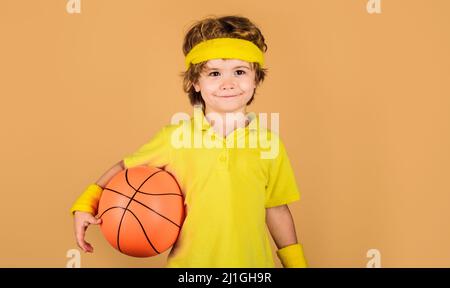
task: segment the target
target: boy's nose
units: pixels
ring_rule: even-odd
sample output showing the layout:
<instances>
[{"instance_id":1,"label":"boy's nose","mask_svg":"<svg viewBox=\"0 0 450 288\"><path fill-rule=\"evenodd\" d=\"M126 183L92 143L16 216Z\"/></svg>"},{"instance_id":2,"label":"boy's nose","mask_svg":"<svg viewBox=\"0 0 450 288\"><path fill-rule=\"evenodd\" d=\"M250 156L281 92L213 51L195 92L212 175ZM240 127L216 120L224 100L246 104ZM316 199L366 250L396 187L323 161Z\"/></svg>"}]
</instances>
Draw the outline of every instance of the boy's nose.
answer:
<instances>
[{"instance_id":1,"label":"boy's nose","mask_svg":"<svg viewBox=\"0 0 450 288\"><path fill-rule=\"evenodd\" d=\"M221 87L221 91L222 90L234 89L236 87L236 83L235 83L234 79L225 79L222 83L220 89Z\"/></svg>"}]
</instances>

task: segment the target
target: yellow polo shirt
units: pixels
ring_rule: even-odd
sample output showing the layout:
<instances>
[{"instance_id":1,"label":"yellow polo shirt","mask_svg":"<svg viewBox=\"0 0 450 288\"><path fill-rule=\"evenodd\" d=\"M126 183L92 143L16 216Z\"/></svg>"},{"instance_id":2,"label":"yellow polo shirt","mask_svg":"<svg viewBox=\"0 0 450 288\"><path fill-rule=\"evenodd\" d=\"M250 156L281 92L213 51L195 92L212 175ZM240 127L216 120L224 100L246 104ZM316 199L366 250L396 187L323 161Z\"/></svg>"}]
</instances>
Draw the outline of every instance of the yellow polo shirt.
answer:
<instances>
[{"instance_id":1,"label":"yellow polo shirt","mask_svg":"<svg viewBox=\"0 0 450 288\"><path fill-rule=\"evenodd\" d=\"M274 263L269 239L270 235L265 223L265 208L287 204L300 198L295 178L284 145L277 135L259 125L259 118L253 113L246 114L251 123L223 137L217 134L202 113L200 117L194 116L175 125L167 125L135 152L123 159L126 168L142 165L162 167L175 176L183 192L187 214L178 238L169 255L166 267L274 267Z\"/></svg>"}]
</instances>

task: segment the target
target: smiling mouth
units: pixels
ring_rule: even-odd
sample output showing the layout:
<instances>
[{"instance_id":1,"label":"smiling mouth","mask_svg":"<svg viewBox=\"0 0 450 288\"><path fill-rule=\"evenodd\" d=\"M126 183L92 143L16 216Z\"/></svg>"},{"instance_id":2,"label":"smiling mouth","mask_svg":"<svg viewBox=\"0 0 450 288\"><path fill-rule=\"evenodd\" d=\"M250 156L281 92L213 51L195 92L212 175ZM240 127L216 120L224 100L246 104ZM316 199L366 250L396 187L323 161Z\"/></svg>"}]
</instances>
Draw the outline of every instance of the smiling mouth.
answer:
<instances>
[{"instance_id":1,"label":"smiling mouth","mask_svg":"<svg viewBox=\"0 0 450 288\"><path fill-rule=\"evenodd\" d=\"M218 96L216 94L216 97L225 98L231 98L236 97L242 95L242 93L235 95Z\"/></svg>"}]
</instances>

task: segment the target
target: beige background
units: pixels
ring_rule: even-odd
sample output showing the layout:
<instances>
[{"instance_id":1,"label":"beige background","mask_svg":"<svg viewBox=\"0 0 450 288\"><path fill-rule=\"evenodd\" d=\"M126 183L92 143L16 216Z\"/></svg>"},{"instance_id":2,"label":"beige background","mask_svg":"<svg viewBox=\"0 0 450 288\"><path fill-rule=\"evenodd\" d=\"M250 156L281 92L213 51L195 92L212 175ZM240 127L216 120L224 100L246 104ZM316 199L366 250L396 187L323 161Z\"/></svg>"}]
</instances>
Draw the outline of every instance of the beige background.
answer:
<instances>
[{"instance_id":1,"label":"beige background","mask_svg":"<svg viewBox=\"0 0 450 288\"><path fill-rule=\"evenodd\" d=\"M280 113L280 133L287 147L303 199L291 206L296 222L297 232L311 267L366 267L368 249L379 249L382 267L450 267L450 181L450 99L450 2L446 0L382 0L382 14L367 14L365 1L259 1L167 1L81 0L81 14L66 13L66 1L1 0L0 9L0 81L2 139L0 261L0 267L66 267L67 251L76 247L69 208L78 195L112 165L141 145L177 112L193 112L183 91L179 74L184 69L181 48L184 32L194 21L209 15L237 14L248 17L261 27L269 47L266 57L269 74L248 111ZM81 267L162 267L168 253L153 258L137 259L121 255L108 245L97 227L90 227L86 238L94 245L95 254L81 254Z\"/></svg>"}]
</instances>

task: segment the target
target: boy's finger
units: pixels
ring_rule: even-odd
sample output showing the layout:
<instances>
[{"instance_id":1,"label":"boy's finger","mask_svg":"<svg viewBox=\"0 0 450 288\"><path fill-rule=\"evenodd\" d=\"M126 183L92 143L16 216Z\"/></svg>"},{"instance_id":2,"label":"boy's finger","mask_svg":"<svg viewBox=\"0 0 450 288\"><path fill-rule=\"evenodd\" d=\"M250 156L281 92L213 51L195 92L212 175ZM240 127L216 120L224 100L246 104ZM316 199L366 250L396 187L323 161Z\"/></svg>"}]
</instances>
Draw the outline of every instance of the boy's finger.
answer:
<instances>
[{"instance_id":1,"label":"boy's finger","mask_svg":"<svg viewBox=\"0 0 450 288\"><path fill-rule=\"evenodd\" d=\"M91 253L93 252L93 248L91 244L87 242L85 242L86 244L85 248L85 252L91 252Z\"/></svg>"},{"instance_id":2,"label":"boy's finger","mask_svg":"<svg viewBox=\"0 0 450 288\"><path fill-rule=\"evenodd\" d=\"M101 223L101 219L99 218L100 219L95 218L91 218L87 221L91 224L99 224Z\"/></svg>"},{"instance_id":3,"label":"boy's finger","mask_svg":"<svg viewBox=\"0 0 450 288\"><path fill-rule=\"evenodd\" d=\"M76 236L77 242L79 245L83 250L84 251L86 251L86 241L84 240L85 236L85 232L87 227L89 224L90 223L84 222L83 224L77 227L76 232Z\"/></svg>"},{"instance_id":4,"label":"boy's finger","mask_svg":"<svg viewBox=\"0 0 450 288\"><path fill-rule=\"evenodd\" d=\"M78 246L85 252L86 252L86 242L84 240L84 236L79 233L77 233L76 237Z\"/></svg>"}]
</instances>

